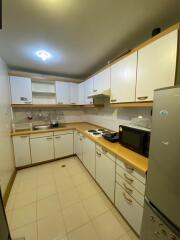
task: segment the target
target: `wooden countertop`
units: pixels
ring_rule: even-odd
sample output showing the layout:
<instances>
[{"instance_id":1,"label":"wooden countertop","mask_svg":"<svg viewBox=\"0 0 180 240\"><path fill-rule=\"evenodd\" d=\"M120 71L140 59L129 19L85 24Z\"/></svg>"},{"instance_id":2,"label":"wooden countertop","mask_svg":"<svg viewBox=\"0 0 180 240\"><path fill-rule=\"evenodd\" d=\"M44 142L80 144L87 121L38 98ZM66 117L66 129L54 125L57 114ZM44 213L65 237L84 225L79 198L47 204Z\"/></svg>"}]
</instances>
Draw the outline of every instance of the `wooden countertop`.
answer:
<instances>
[{"instance_id":1,"label":"wooden countertop","mask_svg":"<svg viewBox=\"0 0 180 240\"><path fill-rule=\"evenodd\" d=\"M130 164L138 170L143 173L146 173L148 169L148 158L145 157L125 147L118 143L112 143L108 141L101 137L94 137L85 132L88 131L86 130L99 128L100 126L95 125L88 123L67 123L65 127L61 128L57 128L44 130L33 130L19 131L11 134L11 136L27 135L32 134L61 131L70 130L77 130L96 143L100 145L104 148L106 149L113 154L114 154L119 158L124 161Z\"/></svg>"}]
</instances>

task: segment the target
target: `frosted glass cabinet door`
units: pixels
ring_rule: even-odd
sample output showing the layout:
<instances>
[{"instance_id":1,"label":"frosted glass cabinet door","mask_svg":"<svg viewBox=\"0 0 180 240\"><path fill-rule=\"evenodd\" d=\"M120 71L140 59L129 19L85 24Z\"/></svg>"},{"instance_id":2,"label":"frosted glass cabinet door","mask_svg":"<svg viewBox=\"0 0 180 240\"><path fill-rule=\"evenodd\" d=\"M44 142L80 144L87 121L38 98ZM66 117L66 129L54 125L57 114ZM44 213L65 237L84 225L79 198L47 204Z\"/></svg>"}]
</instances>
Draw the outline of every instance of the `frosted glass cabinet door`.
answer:
<instances>
[{"instance_id":1,"label":"frosted glass cabinet door","mask_svg":"<svg viewBox=\"0 0 180 240\"><path fill-rule=\"evenodd\" d=\"M31 104L32 102L32 94L31 79L29 78L19 77L11 76L10 78L11 96L12 100L12 104Z\"/></svg>"},{"instance_id":2,"label":"frosted glass cabinet door","mask_svg":"<svg viewBox=\"0 0 180 240\"><path fill-rule=\"evenodd\" d=\"M178 30L176 30L166 35L146 46L138 51L138 63L137 78L136 101L149 101L153 100L153 91L156 89L171 86L173 86L175 81L176 62L177 54L177 48Z\"/></svg>"},{"instance_id":3,"label":"frosted glass cabinet door","mask_svg":"<svg viewBox=\"0 0 180 240\"><path fill-rule=\"evenodd\" d=\"M124 58L111 66L111 95L110 99L111 103L133 102L135 101L135 97L136 79L137 59L137 52L134 53Z\"/></svg>"},{"instance_id":4,"label":"frosted glass cabinet door","mask_svg":"<svg viewBox=\"0 0 180 240\"><path fill-rule=\"evenodd\" d=\"M57 104L70 104L70 83L62 82L60 82L56 81L56 96Z\"/></svg>"}]
</instances>

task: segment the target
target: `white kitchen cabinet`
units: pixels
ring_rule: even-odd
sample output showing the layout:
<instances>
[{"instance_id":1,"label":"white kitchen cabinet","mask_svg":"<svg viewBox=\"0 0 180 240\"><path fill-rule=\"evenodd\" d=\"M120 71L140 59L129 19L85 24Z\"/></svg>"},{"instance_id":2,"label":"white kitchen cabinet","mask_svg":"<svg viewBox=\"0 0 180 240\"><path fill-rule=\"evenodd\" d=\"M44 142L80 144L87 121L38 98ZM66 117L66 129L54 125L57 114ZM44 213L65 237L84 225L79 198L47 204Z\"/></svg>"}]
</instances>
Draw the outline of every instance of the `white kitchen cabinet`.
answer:
<instances>
[{"instance_id":1,"label":"white kitchen cabinet","mask_svg":"<svg viewBox=\"0 0 180 240\"><path fill-rule=\"evenodd\" d=\"M31 104L32 102L32 94L31 79L29 78L19 77L11 76L10 78L11 96L12 100L12 104Z\"/></svg>"},{"instance_id":2,"label":"white kitchen cabinet","mask_svg":"<svg viewBox=\"0 0 180 240\"><path fill-rule=\"evenodd\" d=\"M70 83L70 103L73 104L78 104L78 84L74 83Z\"/></svg>"},{"instance_id":3,"label":"white kitchen cabinet","mask_svg":"<svg viewBox=\"0 0 180 240\"><path fill-rule=\"evenodd\" d=\"M176 31L171 32L146 46L138 51L138 62L137 77L136 100L139 101L149 101L153 100L153 93L154 89L156 89L174 85L175 79L176 66L177 52L177 48L178 30L174 30Z\"/></svg>"},{"instance_id":4,"label":"white kitchen cabinet","mask_svg":"<svg viewBox=\"0 0 180 240\"><path fill-rule=\"evenodd\" d=\"M42 135L42 137L41 138L39 133L38 135L40 136L33 136L33 138L30 138L31 153L32 159L32 163L36 163L43 162L45 161L54 159L54 149L53 136L52 134Z\"/></svg>"},{"instance_id":5,"label":"white kitchen cabinet","mask_svg":"<svg viewBox=\"0 0 180 240\"><path fill-rule=\"evenodd\" d=\"M30 145L30 142L29 135L23 135L19 136L14 136L13 139L14 153L15 159L15 163L16 167L21 167L26 165L30 165L31 163Z\"/></svg>"},{"instance_id":6,"label":"white kitchen cabinet","mask_svg":"<svg viewBox=\"0 0 180 240\"><path fill-rule=\"evenodd\" d=\"M60 82L56 81L56 94L57 104L70 104L70 83L66 82Z\"/></svg>"},{"instance_id":7,"label":"white kitchen cabinet","mask_svg":"<svg viewBox=\"0 0 180 240\"><path fill-rule=\"evenodd\" d=\"M106 152L101 152L97 147L96 149L96 180L102 188L107 195L111 200L113 203L114 201L115 182L115 158L113 155L110 159L107 155L106 157ZM107 154L109 154L108 152Z\"/></svg>"},{"instance_id":8,"label":"white kitchen cabinet","mask_svg":"<svg viewBox=\"0 0 180 240\"><path fill-rule=\"evenodd\" d=\"M78 104L80 105L84 105L85 103L85 83L83 82L79 84L78 85Z\"/></svg>"},{"instance_id":9,"label":"white kitchen cabinet","mask_svg":"<svg viewBox=\"0 0 180 240\"><path fill-rule=\"evenodd\" d=\"M83 159L83 141L82 143L83 139L83 135L77 131L76 130L74 137L75 155L76 153L77 157L81 160L82 163Z\"/></svg>"},{"instance_id":10,"label":"white kitchen cabinet","mask_svg":"<svg viewBox=\"0 0 180 240\"><path fill-rule=\"evenodd\" d=\"M135 100L136 79L137 61L137 52L132 53L132 54L125 57L116 63L111 66L111 95L110 99L111 103L131 102L134 102Z\"/></svg>"},{"instance_id":11,"label":"white kitchen cabinet","mask_svg":"<svg viewBox=\"0 0 180 240\"><path fill-rule=\"evenodd\" d=\"M106 90L109 90L110 88L110 67L107 67L107 68L98 73L94 76L93 87L93 93L101 93Z\"/></svg>"},{"instance_id":12,"label":"white kitchen cabinet","mask_svg":"<svg viewBox=\"0 0 180 240\"><path fill-rule=\"evenodd\" d=\"M56 159L70 155L72 155L74 152L74 147L73 132L71 133L63 134L59 134L54 136L54 145L55 157Z\"/></svg>"},{"instance_id":13,"label":"white kitchen cabinet","mask_svg":"<svg viewBox=\"0 0 180 240\"><path fill-rule=\"evenodd\" d=\"M91 97L89 100L88 96L93 94L93 78L94 77L90 78L89 79L85 81L85 104L93 104L93 100Z\"/></svg>"},{"instance_id":14,"label":"white kitchen cabinet","mask_svg":"<svg viewBox=\"0 0 180 240\"><path fill-rule=\"evenodd\" d=\"M143 212L143 207L136 202L136 200L129 195L118 183L116 183L115 198L115 204L118 209L124 217L129 223L135 231L139 234L140 234L142 220Z\"/></svg>"},{"instance_id":15,"label":"white kitchen cabinet","mask_svg":"<svg viewBox=\"0 0 180 240\"><path fill-rule=\"evenodd\" d=\"M95 143L89 139L83 136L83 163L84 165L94 178L95 178Z\"/></svg>"}]
</instances>

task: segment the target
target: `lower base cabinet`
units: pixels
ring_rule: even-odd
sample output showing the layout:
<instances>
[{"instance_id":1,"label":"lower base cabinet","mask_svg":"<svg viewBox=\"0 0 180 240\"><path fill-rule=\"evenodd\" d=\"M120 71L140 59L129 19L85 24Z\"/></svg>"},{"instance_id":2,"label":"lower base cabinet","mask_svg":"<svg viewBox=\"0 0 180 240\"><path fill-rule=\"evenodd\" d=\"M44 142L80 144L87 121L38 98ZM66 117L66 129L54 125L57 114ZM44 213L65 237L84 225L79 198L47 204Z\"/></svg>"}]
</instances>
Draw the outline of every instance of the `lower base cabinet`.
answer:
<instances>
[{"instance_id":1,"label":"lower base cabinet","mask_svg":"<svg viewBox=\"0 0 180 240\"><path fill-rule=\"evenodd\" d=\"M114 198L115 182L115 157L114 160L109 158L110 157L106 156L106 152L105 154L96 149L96 180L102 188L107 195L111 200L113 202L114 202Z\"/></svg>"},{"instance_id":2,"label":"lower base cabinet","mask_svg":"<svg viewBox=\"0 0 180 240\"><path fill-rule=\"evenodd\" d=\"M95 143L89 139L85 137L83 137L83 163L92 176L95 178L95 160L96 162L95 155Z\"/></svg>"},{"instance_id":3,"label":"lower base cabinet","mask_svg":"<svg viewBox=\"0 0 180 240\"><path fill-rule=\"evenodd\" d=\"M143 210L144 208L135 201L118 183L116 183L115 196L115 204L118 209L124 217L129 223L135 231L139 234L140 234L142 220L143 214Z\"/></svg>"},{"instance_id":4,"label":"lower base cabinet","mask_svg":"<svg viewBox=\"0 0 180 240\"><path fill-rule=\"evenodd\" d=\"M74 151L77 156L81 161L82 163L83 159L83 135L80 133L76 131L74 134Z\"/></svg>"},{"instance_id":5,"label":"lower base cabinet","mask_svg":"<svg viewBox=\"0 0 180 240\"><path fill-rule=\"evenodd\" d=\"M74 153L73 142L73 132L71 133L55 135L54 138L54 147L55 157L56 159L70 155L72 155Z\"/></svg>"},{"instance_id":6,"label":"lower base cabinet","mask_svg":"<svg viewBox=\"0 0 180 240\"><path fill-rule=\"evenodd\" d=\"M26 165L30 165L31 163L30 145L30 140L29 135L23 135L19 136L14 136L13 139L14 152L15 158L15 163L16 167L21 167Z\"/></svg>"},{"instance_id":7,"label":"lower base cabinet","mask_svg":"<svg viewBox=\"0 0 180 240\"><path fill-rule=\"evenodd\" d=\"M41 137L33 137L31 140L30 138L31 155L32 159L32 163L37 163L46 161L54 159L54 149L53 136L49 135Z\"/></svg>"}]
</instances>

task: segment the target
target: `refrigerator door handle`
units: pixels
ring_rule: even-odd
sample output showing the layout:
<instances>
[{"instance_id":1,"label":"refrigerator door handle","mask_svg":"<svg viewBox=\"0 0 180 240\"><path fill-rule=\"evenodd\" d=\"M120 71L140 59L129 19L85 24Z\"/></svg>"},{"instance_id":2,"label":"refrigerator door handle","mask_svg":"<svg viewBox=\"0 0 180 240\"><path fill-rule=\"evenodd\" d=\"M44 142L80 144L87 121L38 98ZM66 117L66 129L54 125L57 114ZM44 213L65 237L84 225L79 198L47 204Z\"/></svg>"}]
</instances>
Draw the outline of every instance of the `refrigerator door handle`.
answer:
<instances>
[{"instance_id":1,"label":"refrigerator door handle","mask_svg":"<svg viewBox=\"0 0 180 240\"><path fill-rule=\"evenodd\" d=\"M169 145L169 142L167 141L162 141L161 143L165 145Z\"/></svg>"}]
</instances>

